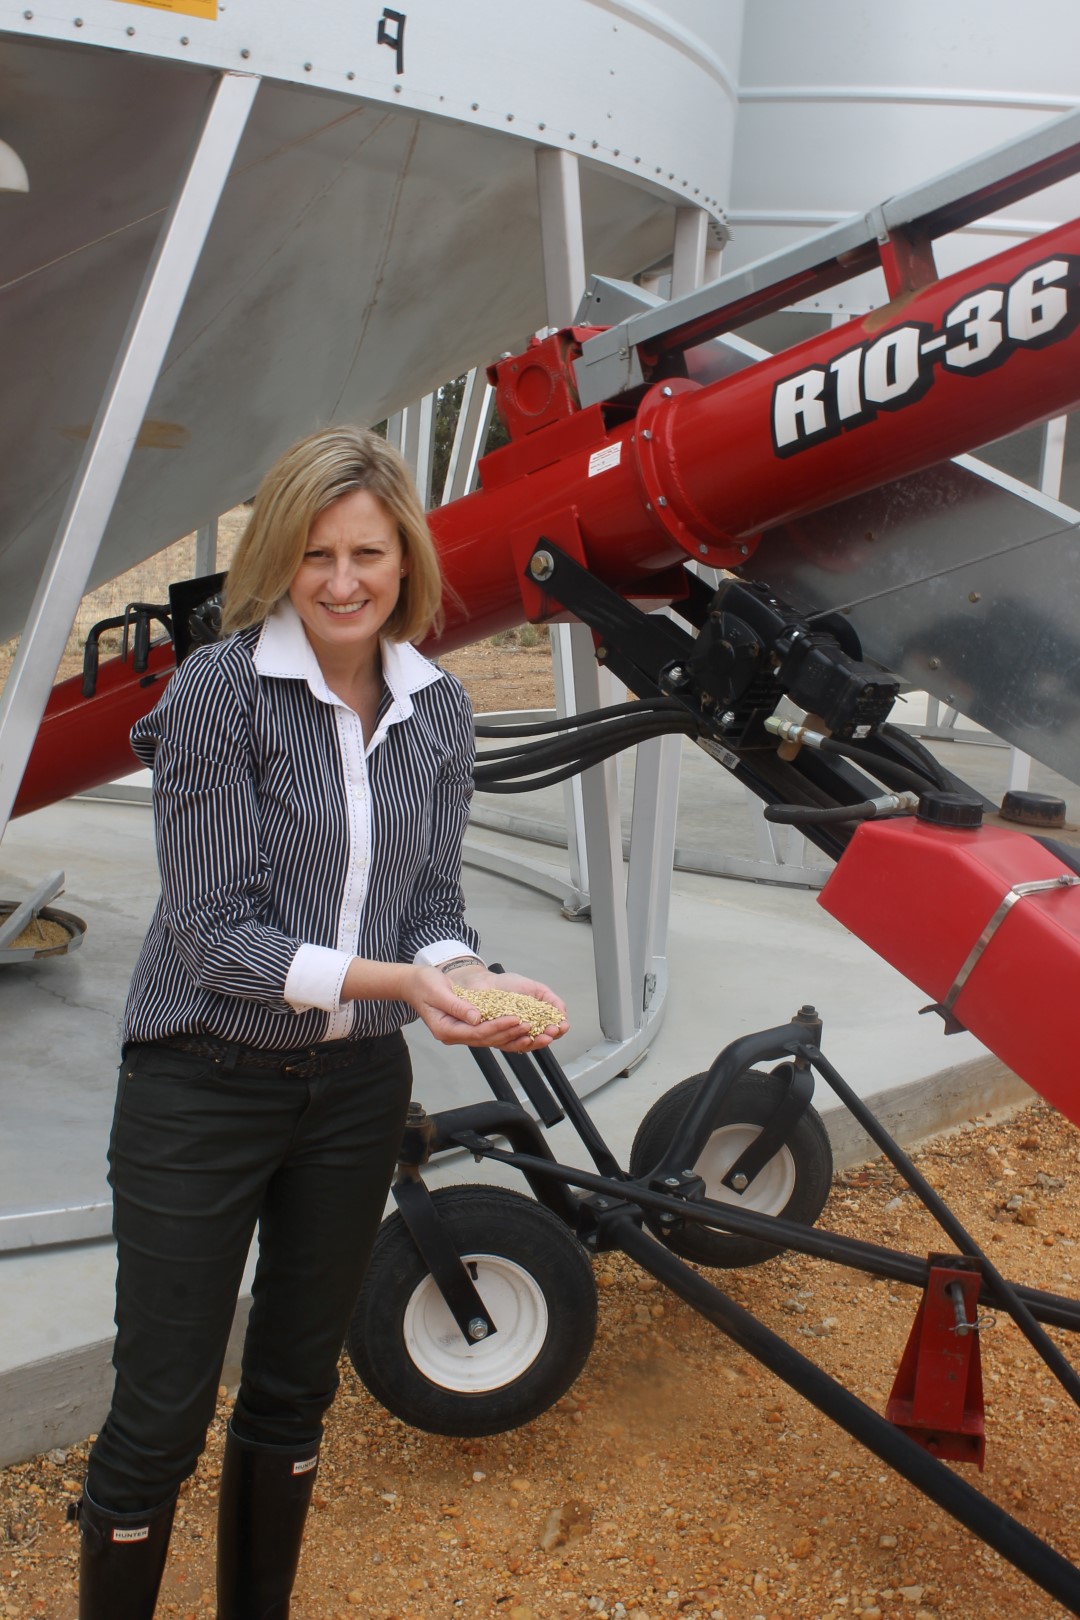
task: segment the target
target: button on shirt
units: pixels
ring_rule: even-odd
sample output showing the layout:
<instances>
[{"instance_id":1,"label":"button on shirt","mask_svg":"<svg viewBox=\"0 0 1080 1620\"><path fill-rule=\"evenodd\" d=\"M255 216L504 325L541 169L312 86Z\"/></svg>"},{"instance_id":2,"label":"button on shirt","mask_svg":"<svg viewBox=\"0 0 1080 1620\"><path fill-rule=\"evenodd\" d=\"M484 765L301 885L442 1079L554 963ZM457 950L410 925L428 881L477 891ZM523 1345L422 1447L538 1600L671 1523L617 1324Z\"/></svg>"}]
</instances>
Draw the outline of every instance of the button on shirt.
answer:
<instances>
[{"instance_id":1,"label":"button on shirt","mask_svg":"<svg viewBox=\"0 0 1080 1620\"><path fill-rule=\"evenodd\" d=\"M374 734L365 748L359 717L328 688L298 615L286 597L264 623L189 654L155 708L131 731L134 751L153 771L154 823L162 891L135 972L125 1013L124 1040L143 1041L196 1032L271 1049L389 1033L416 1016L406 1002L339 1000L352 957L431 964L477 951L478 935L464 923L460 880L461 846L472 789L474 750L471 710L462 686L407 644L382 642L384 693Z\"/></svg>"}]
</instances>

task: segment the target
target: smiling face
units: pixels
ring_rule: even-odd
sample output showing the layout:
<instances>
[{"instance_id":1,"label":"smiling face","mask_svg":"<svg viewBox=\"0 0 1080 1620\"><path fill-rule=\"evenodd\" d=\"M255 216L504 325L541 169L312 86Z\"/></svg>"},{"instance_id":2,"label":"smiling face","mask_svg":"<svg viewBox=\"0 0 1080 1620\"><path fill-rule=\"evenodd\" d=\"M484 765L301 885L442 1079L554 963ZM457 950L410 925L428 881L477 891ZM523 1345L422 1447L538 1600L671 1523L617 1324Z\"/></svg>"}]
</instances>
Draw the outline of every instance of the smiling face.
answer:
<instances>
[{"instance_id":1,"label":"smiling face","mask_svg":"<svg viewBox=\"0 0 1080 1620\"><path fill-rule=\"evenodd\" d=\"M348 665L355 674L377 662L379 633L396 605L406 566L397 524L382 501L365 489L339 497L321 512L311 525L305 552L288 592L321 665L339 670Z\"/></svg>"}]
</instances>

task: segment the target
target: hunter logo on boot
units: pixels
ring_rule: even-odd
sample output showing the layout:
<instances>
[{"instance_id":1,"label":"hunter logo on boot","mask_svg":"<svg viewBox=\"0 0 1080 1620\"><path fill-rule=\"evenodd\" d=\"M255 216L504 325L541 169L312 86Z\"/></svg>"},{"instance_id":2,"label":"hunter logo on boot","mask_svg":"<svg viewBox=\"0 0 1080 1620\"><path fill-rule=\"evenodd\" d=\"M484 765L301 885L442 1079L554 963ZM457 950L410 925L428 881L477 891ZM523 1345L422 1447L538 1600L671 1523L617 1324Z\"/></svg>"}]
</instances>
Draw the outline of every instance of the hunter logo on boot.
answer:
<instances>
[{"instance_id":1,"label":"hunter logo on boot","mask_svg":"<svg viewBox=\"0 0 1080 1620\"><path fill-rule=\"evenodd\" d=\"M115 1543L126 1543L144 1541L149 1537L149 1525L136 1528L127 1528L113 1527L111 1540Z\"/></svg>"},{"instance_id":2,"label":"hunter logo on boot","mask_svg":"<svg viewBox=\"0 0 1080 1620\"><path fill-rule=\"evenodd\" d=\"M293 1463L292 1472L294 1476L303 1474L316 1467L318 1460L317 1455L309 1459L299 1460Z\"/></svg>"}]
</instances>

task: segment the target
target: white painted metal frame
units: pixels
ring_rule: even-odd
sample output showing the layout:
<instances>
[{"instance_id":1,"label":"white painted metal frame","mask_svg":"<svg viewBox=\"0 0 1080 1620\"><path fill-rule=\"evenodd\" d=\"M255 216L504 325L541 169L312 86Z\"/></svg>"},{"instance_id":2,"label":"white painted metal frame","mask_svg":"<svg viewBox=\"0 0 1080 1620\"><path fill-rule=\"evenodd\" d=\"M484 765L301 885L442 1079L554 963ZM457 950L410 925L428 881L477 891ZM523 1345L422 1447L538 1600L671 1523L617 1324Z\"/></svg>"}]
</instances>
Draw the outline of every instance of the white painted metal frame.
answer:
<instances>
[{"instance_id":1,"label":"white painted metal frame","mask_svg":"<svg viewBox=\"0 0 1080 1620\"><path fill-rule=\"evenodd\" d=\"M387 439L403 456L411 471L426 511L432 505L432 482L434 451L435 394L427 394L418 401L391 415L387 423Z\"/></svg>"},{"instance_id":2,"label":"white painted metal frame","mask_svg":"<svg viewBox=\"0 0 1080 1620\"><path fill-rule=\"evenodd\" d=\"M61 658L178 318L235 157L260 81L251 75L226 73L217 80L193 151L159 235L87 443L0 702L0 838L5 831Z\"/></svg>"},{"instance_id":3,"label":"white painted metal frame","mask_svg":"<svg viewBox=\"0 0 1080 1620\"><path fill-rule=\"evenodd\" d=\"M477 467L491 424L494 405L494 389L478 367L467 374L443 487L439 504L446 504L471 492L475 486Z\"/></svg>"}]
</instances>

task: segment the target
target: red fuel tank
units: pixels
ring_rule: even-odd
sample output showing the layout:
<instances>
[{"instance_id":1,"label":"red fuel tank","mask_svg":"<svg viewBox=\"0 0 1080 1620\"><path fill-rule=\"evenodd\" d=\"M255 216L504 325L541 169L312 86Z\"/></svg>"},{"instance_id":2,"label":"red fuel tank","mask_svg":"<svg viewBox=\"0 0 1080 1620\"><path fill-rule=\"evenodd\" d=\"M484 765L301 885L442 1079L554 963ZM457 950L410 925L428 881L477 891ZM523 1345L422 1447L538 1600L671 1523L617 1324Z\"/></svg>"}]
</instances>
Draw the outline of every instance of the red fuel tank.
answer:
<instances>
[{"instance_id":1,"label":"red fuel tank","mask_svg":"<svg viewBox=\"0 0 1080 1620\"><path fill-rule=\"evenodd\" d=\"M907 818L862 824L818 898L822 906L952 1015L1015 1072L1070 1119L1080 1124L1080 1077L1071 1054L1076 1044L1076 1012L1080 989L1080 877L1035 838L997 825L961 829Z\"/></svg>"}]
</instances>

